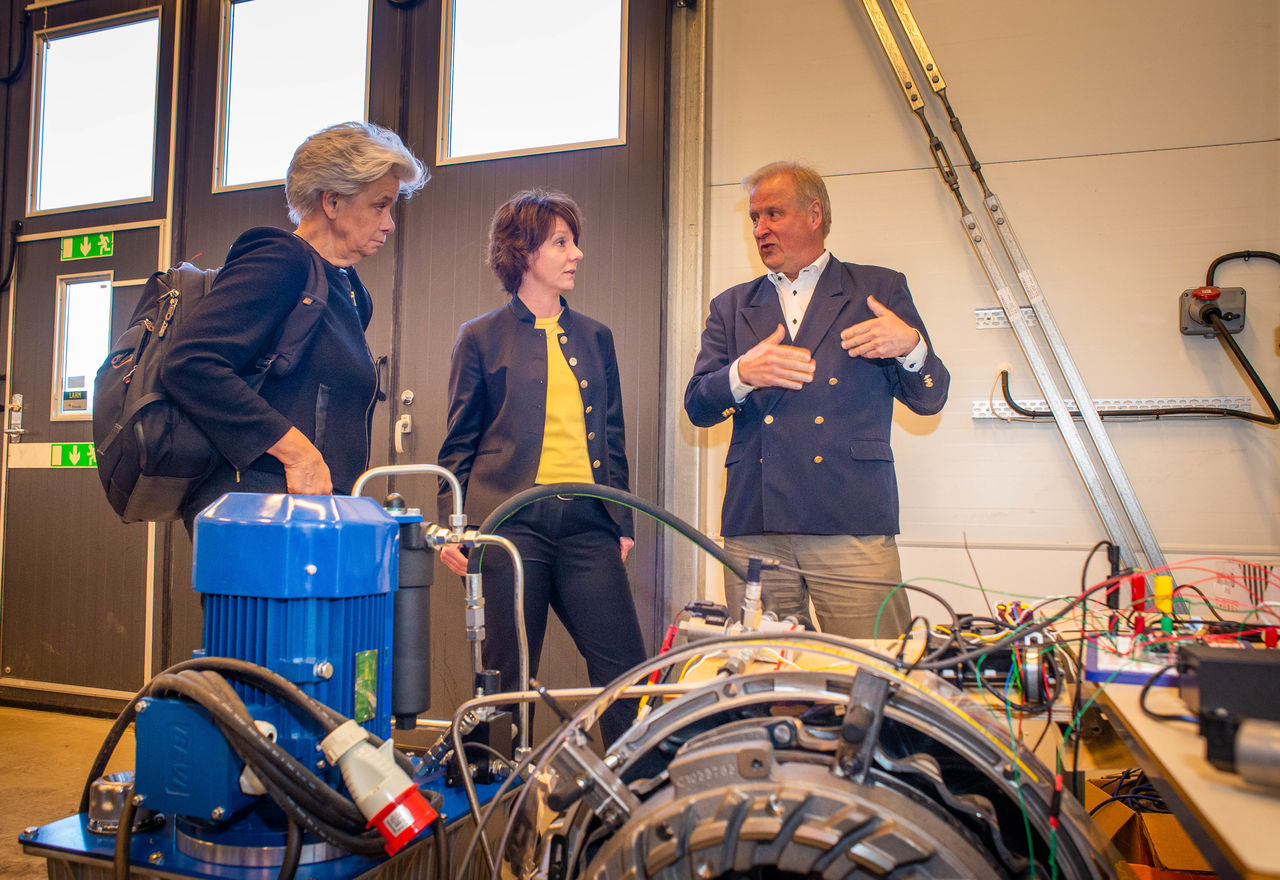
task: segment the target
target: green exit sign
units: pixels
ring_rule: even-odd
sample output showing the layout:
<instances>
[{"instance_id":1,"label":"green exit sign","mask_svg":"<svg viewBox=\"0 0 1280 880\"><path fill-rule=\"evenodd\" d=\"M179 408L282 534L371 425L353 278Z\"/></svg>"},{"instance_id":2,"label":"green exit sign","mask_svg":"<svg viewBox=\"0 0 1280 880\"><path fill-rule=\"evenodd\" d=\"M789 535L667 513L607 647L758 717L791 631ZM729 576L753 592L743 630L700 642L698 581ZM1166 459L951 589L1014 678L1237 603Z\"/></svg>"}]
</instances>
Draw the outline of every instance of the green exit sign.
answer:
<instances>
[{"instance_id":1,"label":"green exit sign","mask_svg":"<svg viewBox=\"0 0 1280 880\"><path fill-rule=\"evenodd\" d=\"M94 444L90 443L52 443L50 451L50 466L55 468L62 467L96 467L96 458Z\"/></svg>"},{"instance_id":2,"label":"green exit sign","mask_svg":"<svg viewBox=\"0 0 1280 880\"><path fill-rule=\"evenodd\" d=\"M64 261L103 257L108 257L113 254L114 232L108 231L71 236L61 238L60 260Z\"/></svg>"}]
</instances>

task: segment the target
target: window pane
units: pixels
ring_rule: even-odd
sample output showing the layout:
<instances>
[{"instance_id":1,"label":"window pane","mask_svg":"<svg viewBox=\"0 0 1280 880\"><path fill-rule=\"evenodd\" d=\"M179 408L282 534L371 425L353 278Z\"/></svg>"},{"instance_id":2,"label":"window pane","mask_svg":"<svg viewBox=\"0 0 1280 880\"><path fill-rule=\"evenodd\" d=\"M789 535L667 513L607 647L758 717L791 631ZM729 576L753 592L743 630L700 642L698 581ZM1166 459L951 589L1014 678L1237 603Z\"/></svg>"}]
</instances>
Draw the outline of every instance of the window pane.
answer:
<instances>
[{"instance_id":1,"label":"window pane","mask_svg":"<svg viewBox=\"0 0 1280 880\"><path fill-rule=\"evenodd\" d=\"M46 36L40 40L39 78L33 210L44 211L121 201L151 199L153 192L159 36L159 18L153 18L65 36Z\"/></svg>"},{"instance_id":2,"label":"window pane","mask_svg":"<svg viewBox=\"0 0 1280 880\"><path fill-rule=\"evenodd\" d=\"M53 409L54 416L86 417L92 413L93 381L97 370L108 354L112 298L111 280L108 276L61 280L59 287L59 329Z\"/></svg>"},{"instance_id":3,"label":"window pane","mask_svg":"<svg viewBox=\"0 0 1280 880\"><path fill-rule=\"evenodd\" d=\"M622 141L622 101L625 0L450 0L450 55L440 160L483 156L496 153L535 152Z\"/></svg>"},{"instance_id":4,"label":"window pane","mask_svg":"<svg viewBox=\"0 0 1280 880\"><path fill-rule=\"evenodd\" d=\"M229 51L229 82L223 83L223 131L221 169L216 186L225 187L283 180L294 149L309 135L331 123L365 119L369 14L369 0L240 0L231 4L230 38L224 41L224 51Z\"/></svg>"}]
</instances>

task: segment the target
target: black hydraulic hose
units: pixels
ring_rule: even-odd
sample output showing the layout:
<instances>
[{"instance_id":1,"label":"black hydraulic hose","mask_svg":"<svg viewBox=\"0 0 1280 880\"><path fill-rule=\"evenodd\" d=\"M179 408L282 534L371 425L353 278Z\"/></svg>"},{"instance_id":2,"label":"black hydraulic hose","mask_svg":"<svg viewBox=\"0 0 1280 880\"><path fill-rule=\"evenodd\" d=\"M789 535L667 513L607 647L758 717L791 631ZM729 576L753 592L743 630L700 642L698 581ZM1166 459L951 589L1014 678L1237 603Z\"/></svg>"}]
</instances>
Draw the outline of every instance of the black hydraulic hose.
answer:
<instances>
[{"instance_id":1,"label":"black hydraulic hose","mask_svg":"<svg viewBox=\"0 0 1280 880\"><path fill-rule=\"evenodd\" d=\"M291 817L288 821L284 857L277 875L277 880L293 880L300 864L303 834L298 824Z\"/></svg>"},{"instance_id":2,"label":"black hydraulic hose","mask_svg":"<svg viewBox=\"0 0 1280 880\"><path fill-rule=\"evenodd\" d=\"M1267 251L1252 251L1246 250L1225 254L1215 259L1208 268L1206 276L1206 286L1215 286L1215 277L1217 268L1225 262L1237 259L1248 261L1254 258L1260 258L1269 259L1280 263L1280 255Z\"/></svg>"},{"instance_id":3,"label":"black hydraulic hose","mask_svg":"<svg viewBox=\"0 0 1280 880\"><path fill-rule=\"evenodd\" d=\"M19 57L11 71L0 77L0 84L9 85L16 81L22 74L25 68L28 55L28 50L30 42L31 18L30 12L25 12L23 20L22 35L20 40Z\"/></svg>"},{"instance_id":4,"label":"black hydraulic hose","mask_svg":"<svg viewBox=\"0 0 1280 880\"><path fill-rule=\"evenodd\" d=\"M290 817L321 838L347 851L366 856L373 856L382 853L381 839L376 831L366 831L364 818L350 801L340 795L258 731L245 709L242 715L219 700L217 694L191 673L182 675L160 676L154 683L156 690L172 691L190 699L212 714L235 751L255 772L268 793ZM257 738L260 747L274 759L265 761L244 746L242 737ZM328 812L345 817L336 822L317 819L316 815ZM312 802L313 809L306 809L294 800L299 797ZM292 772L302 779L289 778Z\"/></svg>"},{"instance_id":5,"label":"black hydraulic hose","mask_svg":"<svg viewBox=\"0 0 1280 880\"><path fill-rule=\"evenodd\" d=\"M113 880L129 880L131 873L131 866L130 859L132 836L132 828L138 806L134 803L132 789L129 796L123 803L114 840L113 867Z\"/></svg>"},{"instance_id":6,"label":"black hydraulic hose","mask_svg":"<svg viewBox=\"0 0 1280 880\"><path fill-rule=\"evenodd\" d=\"M658 507L631 493L601 484L585 483L557 483L531 487L513 496L498 507L484 521L479 528L480 534L489 534L514 513L535 501L554 496L592 497L622 504L637 510L670 527L692 541L716 559L744 582L748 580L747 569L731 557L716 543L691 525L662 508ZM480 553L472 553L469 558L468 573L480 572Z\"/></svg>"},{"instance_id":7,"label":"black hydraulic hose","mask_svg":"<svg viewBox=\"0 0 1280 880\"><path fill-rule=\"evenodd\" d=\"M182 661L167 668L162 674L175 674L192 669L217 671L236 679L250 683L271 696L292 702L311 715L325 731L331 731L346 720L339 713L308 695L296 685L271 670L237 658L206 657ZM88 811L92 783L102 775L123 734L135 720L138 701L150 694L150 683L134 696L114 721L91 767L83 787L78 812L83 813ZM406 757L397 751L395 755L398 764L409 774L413 775L413 767ZM366 739L376 748L382 746L382 739L369 732Z\"/></svg>"},{"instance_id":8,"label":"black hydraulic hose","mask_svg":"<svg viewBox=\"0 0 1280 880\"><path fill-rule=\"evenodd\" d=\"M17 242L19 233L23 225L21 221L15 221L11 228L7 266L3 279L0 279L0 290L6 289L12 276L16 258Z\"/></svg>"},{"instance_id":9,"label":"black hydraulic hose","mask_svg":"<svg viewBox=\"0 0 1280 880\"><path fill-rule=\"evenodd\" d=\"M1157 419L1172 416L1192 416L1222 418L1237 418L1271 426L1280 424L1280 410L1266 387L1215 311L1209 311L1206 316L1214 327L1217 337L1224 342L1246 372L1271 412L1269 417L1247 411L1220 407L1175 407L1140 409L1102 410L1097 412L1098 418L1116 420L1147 418ZM1036 420L1054 419L1052 412L1030 410L1017 403L1011 395L1008 369L1000 372L1002 395L1006 404L1020 417ZM1068 410L1069 417L1082 418L1079 410Z\"/></svg>"},{"instance_id":10,"label":"black hydraulic hose","mask_svg":"<svg viewBox=\"0 0 1280 880\"><path fill-rule=\"evenodd\" d=\"M186 672L178 675L161 674L152 682L152 694L172 692L192 700L211 714L237 754L259 774L278 781L282 786L292 783L298 788L294 795L310 800L313 813L331 809L346 822L363 826L364 819L354 806L298 762L286 751L261 733L238 698L231 704L206 683ZM348 809L339 804L337 800L343 801Z\"/></svg>"},{"instance_id":11,"label":"black hydraulic hose","mask_svg":"<svg viewBox=\"0 0 1280 880\"><path fill-rule=\"evenodd\" d=\"M436 877L442 880L449 880L450 861L449 840L445 819L443 815L438 815L431 823L433 839L432 843L435 850Z\"/></svg>"},{"instance_id":12,"label":"black hydraulic hose","mask_svg":"<svg viewBox=\"0 0 1280 880\"><path fill-rule=\"evenodd\" d=\"M1251 381L1265 402L1271 414L1269 418L1250 413L1241 413L1238 417L1245 418L1267 425L1280 425L1280 410L1269 391L1223 322L1220 312L1212 310L1206 314L1213 326L1218 339L1226 344L1240 365L1245 370Z\"/></svg>"}]
</instances>

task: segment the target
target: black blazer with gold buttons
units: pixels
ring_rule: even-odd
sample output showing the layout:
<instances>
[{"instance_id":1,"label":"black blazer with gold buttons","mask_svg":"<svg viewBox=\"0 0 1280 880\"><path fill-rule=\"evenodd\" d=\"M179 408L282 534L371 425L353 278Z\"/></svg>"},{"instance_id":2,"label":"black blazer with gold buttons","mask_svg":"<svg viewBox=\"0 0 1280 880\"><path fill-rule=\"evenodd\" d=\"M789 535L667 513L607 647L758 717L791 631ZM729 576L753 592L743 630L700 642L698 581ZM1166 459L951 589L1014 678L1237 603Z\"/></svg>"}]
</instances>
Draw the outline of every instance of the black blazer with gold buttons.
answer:
<instances>
[{"instance_id":1,"label":"black blazer with gold buttons","mask_svg":"<svg viewBox=\"0 0 1280 880\"><path fill-rule=\"evenodd\" d=\"M685 395L685 410L693 424L707 428L732 417L733 432L725 463L727 471L721 533L730 536L771 532L796 534L893 535L899 532L899 506L890 435L895 398L918 414L938 413L947 399L950 375L937 355L901 272L880 267L841 263L833 255L822 273L796 338L787 342L810 350L817 364L813 380L798 391L775 388L756 389L739 405L731 394L729 366L784 322L776 288L766 275L728 289L712 301L695 367ZM896 359L851 358L839 343L842 329L874 317L865 300L871 295L922 334L930 352L918 373L905 370Z\"/></svg>"},{"instance_id":2,"label":"black blazer with gold buttons","mask_svg":"<svg viewBox=\"0 0 1280 880\"><path fill-rule=\"evenodd\" d=\"M535 317L516 295L508 304L461 325L450 360L447 431L437 462L452 471L462 483L467 521L475 526L511 495L533 486L541 456L546 413L547 349L544 333L535 327ZM561 347L579 384L594 482L630 491L620 382L612 334L607 326L569 308L562 297ZM623 536L633 536L631 511L610 503L606 505ZM443 483L437 505L441 523L453 510L448 485Z\"/></svg>"}]
</instances>

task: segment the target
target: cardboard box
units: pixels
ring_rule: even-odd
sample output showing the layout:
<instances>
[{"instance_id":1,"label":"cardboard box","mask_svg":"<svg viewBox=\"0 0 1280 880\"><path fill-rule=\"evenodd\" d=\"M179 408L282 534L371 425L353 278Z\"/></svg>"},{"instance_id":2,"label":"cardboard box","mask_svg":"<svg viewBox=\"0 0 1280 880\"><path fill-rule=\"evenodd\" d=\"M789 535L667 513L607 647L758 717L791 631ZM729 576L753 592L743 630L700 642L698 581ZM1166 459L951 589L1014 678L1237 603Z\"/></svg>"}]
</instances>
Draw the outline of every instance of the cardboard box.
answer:
<instances>
[{"instance_id":1,"label":"cardboard box","mask_svg":"<svg viewBox=\"0 0 1280 880\"><path fill-rule=\"evenodd\" d=\"M1161 813L1138 813L1123 803L1113 800L1093 814L1094 821L1132 866L1136 875L1143 880L1203 880L1214 873L1174 816ZM1088 812L1112 795L1119 780L1119 775L1087 779L1085 790L1085 807Z\"/></svg>"}]
</instances>

